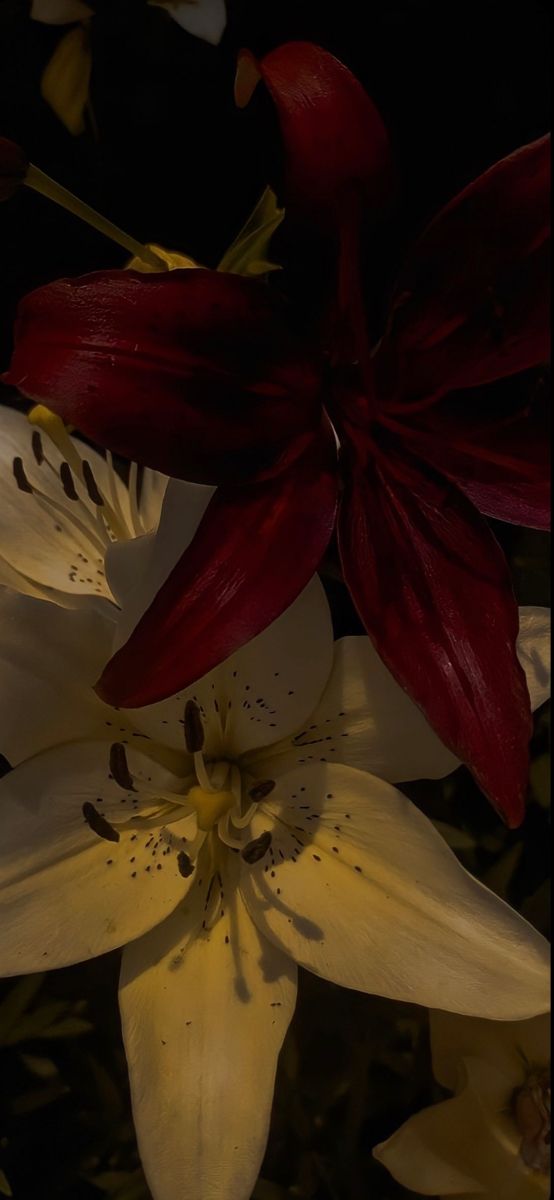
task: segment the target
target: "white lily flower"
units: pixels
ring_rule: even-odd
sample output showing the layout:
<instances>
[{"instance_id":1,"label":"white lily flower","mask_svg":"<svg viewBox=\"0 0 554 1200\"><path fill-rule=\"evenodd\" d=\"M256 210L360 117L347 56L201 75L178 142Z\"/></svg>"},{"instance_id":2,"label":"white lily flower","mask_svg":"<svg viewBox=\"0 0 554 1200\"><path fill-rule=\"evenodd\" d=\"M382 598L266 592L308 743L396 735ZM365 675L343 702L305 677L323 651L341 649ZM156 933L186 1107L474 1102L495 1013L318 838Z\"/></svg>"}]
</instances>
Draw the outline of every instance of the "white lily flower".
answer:
<instances>
[{"instance_id":1,"label":"white lily flower","mask_svg":"<svg viewBox=\"0 0 554 1200\"><path fill-rule=\"evenodd\" d=\"M422 717L387 672L363 636L333 644L328 606L317 578L273 625L194 686L159 704L123 713L106 707L90 689L113 647L113 621L100 612L65 610L35 598L4 594L12 636L1 633L3 752L18 766L0 782L0 973L14 974L67 965L124 945L120 996L134 1112L143 1163L155 1200L249 1200L267 1137L277 1057L295 1005L297 963L346 987L504 1021L529 1017L548 1008L547 943L525 921L465 872L428 819L375 771L391 779L442 774L454 764ZM122 607L115 640L122 640L196 529L212 489L171 482L156 535L111 547L107 561L110 584ZM546 698L543 616L533 613L521 640L535 703Z\"/></svg>"},{"instance_id":2,"label":"white lily flower","mask_svg":"<svg viewBox=\"0 0 554 1200\"><path fill-rule=\"evenodd\" d=\"M435 1077L441 1085L456 1095L415 1115L385 1142L375 1148L374 1155L403 1186L421 1194L470 1200L477 1195L485 1200L545 1200L550 1195L551 1105L550 1060L550 1022L548 1013L529 1021L498 1023L434 1011L431 1015L431 1042Z\"/></svg>"},{"instance_id":3,"label":"white lily flower","mask_svg":"<svg viewBox=\"0 0 554 1200\"><path fill-rule=\"evenodd\" d=\"M157 528L167 478L146 468L143 473L139 495L137 466L131 465L128 487L114 469L110 454L106 459L85 443L69 436L59 418L39 405L32 414L33 425L25 415L7 406L0 406L0 582L22 593L48 599L66 607L113 599L105 574L105 556L113 541L131 539Z\"/></svg>"}]
</instances>

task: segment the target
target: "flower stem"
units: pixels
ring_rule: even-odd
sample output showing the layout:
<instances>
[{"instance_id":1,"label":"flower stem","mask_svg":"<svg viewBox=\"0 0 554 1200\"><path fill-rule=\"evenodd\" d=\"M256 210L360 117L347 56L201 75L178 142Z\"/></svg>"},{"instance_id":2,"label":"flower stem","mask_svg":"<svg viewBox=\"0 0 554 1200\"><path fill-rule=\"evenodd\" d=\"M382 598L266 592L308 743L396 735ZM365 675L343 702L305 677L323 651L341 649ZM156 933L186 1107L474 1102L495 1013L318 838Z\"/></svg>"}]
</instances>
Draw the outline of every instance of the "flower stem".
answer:
<instances>
[{"instance_id":1,"label":"flower stem","mask_svg":"<svg viewBox=\"0 0 554 1200\"><path fill-rule=\"evenodd\" d=\"M167 271L167 264L148 248L126 233L81 200L34 165L30 163L24 182L28 187L58 204L63 208L79 218L105 236L126 249L129 253L147 263L157 271Z\"/></svg>"}]
</instances>

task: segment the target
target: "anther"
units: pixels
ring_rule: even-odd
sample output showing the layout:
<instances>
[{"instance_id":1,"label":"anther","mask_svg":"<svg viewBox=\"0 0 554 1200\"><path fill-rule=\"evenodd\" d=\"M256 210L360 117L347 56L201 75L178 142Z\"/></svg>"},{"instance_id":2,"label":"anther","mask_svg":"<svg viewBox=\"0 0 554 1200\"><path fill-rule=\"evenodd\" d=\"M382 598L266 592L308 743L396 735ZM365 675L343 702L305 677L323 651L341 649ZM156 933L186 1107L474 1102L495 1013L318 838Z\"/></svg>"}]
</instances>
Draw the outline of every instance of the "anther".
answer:
<instances>
[{"instance_id":1,"label":"anther","mask_svg":"<svg viewBox=\"0 0 554 1200\"><path fill-rule=\"evenodd\" d=\"M125 748L123 744L119 743L114 743L110 748L110 755L109 760L110 770L116 783L124 790L135 792L137 790L134 785L133 778L129 770Z\"/></svg>"},{"instance_id":2,"label":"anther","mask_svg":"<svg viewBox=\"0 0 554 1200\"><path fill-rule=\"evenodd\" d=\"M61 465L60 470L60 475L61 481L65 495L71 500L78 501L79 497L76 490L71 469L68 462L64 461Z\"/></svg>"},{"instance_id":3,"label":"anther","mask_svg":"<svg viewBox=\"0 0 554 1200\"><path fill-rule=\"evenodd\" d=\"M184 851L180 851L177 856L177 864L179 872L183 878L187 878L191 876L195 868L188 854Z\"/></svg>"},{"instance_id":4,"label":"anther","mask_svg":"<svg viewBox=\"0 0 554 1200\"><path fill-rule=\"evenodd\" d=\"M185 706L184 719L184 733L186 746L187 750L191 755L202 751L204 743L204 729L200 712L197 704L192 700L188 700Z\"/></svg>"},{"instance_id":5,"label":"anther","mask_svg":"<svg viewBox=\"0 0 554 1200\"><path fill-rule=\"evenodd\" d=\"M117 844L120 840L120 834L98 811L91 802L88 801L83 804L82 810L85 820L93 832L103 839Z\"/></svg>"},{"instance_id":6,"label":"anther","mask_svg":"<svg viewBox=\"0 0 554 1200\"><path fill-rule=\"evenodd\" d=\"M83 477L87 492L92 502L98 506L104 506L104 500L99 490L90 465L86 460L83 460L82 465Z\"/></svg>"},{"instance_id":7,"label":"anther","mask_svg":"<svg viewBox=\"0 0 554 1200\"><path fill-rule=\"evenodd\" d=\"M272 840L272 832L266 831L256 839L247 844L240 853L246 864L253 865L262 859L270 847Z\"/></svg>"},{"instance_id":8,"label":"anther","mask_svg":"<svg viewBox=\"0 0 554 1200\"><path fill-rule=\"evenodd\" d=\"M44 460L44 454L42 440L39 430L33 430L31 442L33 454L38 465L41 466Z\"/></svg>"},{"instance_id":9,"label":"anther","mask_svg":"<svg viewBox=\"0 0 554 1200\"><path fill-rule=\"evenodd\" d=\"M275 781L267 779L256 784L249 790L249 799L255 803L259 802L268 796L274 789L276 785Z\"/></svg>"},{"instance_id":10,"label":"anther","mask_svg":"<svg viewBox=\"0 0 554 1200\"><path fill-rule=\"evenodd\" d=\"M18 487L21 491L29 494L33 494L33 489L26 476L21 456L13 458L13 473Z\"/></svg>"}]
</instances>

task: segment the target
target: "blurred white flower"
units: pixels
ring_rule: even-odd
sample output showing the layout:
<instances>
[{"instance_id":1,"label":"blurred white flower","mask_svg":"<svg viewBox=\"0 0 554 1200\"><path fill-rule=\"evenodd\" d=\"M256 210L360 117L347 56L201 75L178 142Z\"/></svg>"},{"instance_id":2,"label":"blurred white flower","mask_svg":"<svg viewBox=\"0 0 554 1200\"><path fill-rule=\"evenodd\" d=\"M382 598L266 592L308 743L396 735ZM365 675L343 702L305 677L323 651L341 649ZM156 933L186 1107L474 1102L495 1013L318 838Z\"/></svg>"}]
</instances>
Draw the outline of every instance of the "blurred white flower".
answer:
<instances>
[{"instance_id":1,"label":"blurred white flower","mask_svg":"<svg viewBox=\"0 0 554 1200\"><path fill-rule=\"evenodd\" d=\"M389 1140L376 1147L374 1154L403 1186L421 1194L469 1200L476 1195L485 1200L543 1200L550 1195L551 1114L550 1053L550 1020L548 1014L520 1022L501 1022L473 1019L439 1011L431 1013L431 1039L434 1073L439 1084L455 1093L454 1097L425 1110L408 1120Z\"/></svg>"}]
</instances>

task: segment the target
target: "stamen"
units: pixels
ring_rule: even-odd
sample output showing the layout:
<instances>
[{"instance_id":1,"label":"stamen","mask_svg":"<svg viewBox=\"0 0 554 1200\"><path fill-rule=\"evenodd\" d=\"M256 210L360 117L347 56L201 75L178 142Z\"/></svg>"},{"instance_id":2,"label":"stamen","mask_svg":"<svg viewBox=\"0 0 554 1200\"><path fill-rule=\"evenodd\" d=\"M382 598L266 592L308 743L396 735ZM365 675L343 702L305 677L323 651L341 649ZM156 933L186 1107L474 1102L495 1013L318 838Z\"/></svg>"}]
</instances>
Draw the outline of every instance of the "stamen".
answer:
<instances>
[{"instance_id":1,"label":"stamen","mask_svg":"<svg viewBox=\"0 0 554 1200\"><path fill-rule=\"evenodd\" d=\"M195 869L195 865L191 860L188 854L184 851L180 851L177 857L177 865L180 873L183 878L189 878Z\"/></svg>"},{"instance_id":2,"label":"stamen","mask_svg":"<svg viewBox=\"0 0 554 1200\"><path fill-rule=\"evenodd\" d=\"M258 803L269 795L274 789L276 785L274 781L268 779L255 784L249 791L249 797L254 803Z\"/></svg>"},{"instance_id":3,"label":"stamen","mask_svg":"<svg viewBox=\"0 0 554 1200\"><path fill-rule=\"evenodd\" d=\"M246 845L242 850L241 855L244 861L249 865L253 865L262 859L268 851L272 841L272 835L270 831L266 831L257 838Z\"/></svg>"},{"instance_id":4,"label":"stamen","mask_svg":"<svg viewBox=\"0 0 554 1200\"><path fill-rule=\"evenodd\" d=\"M94 806L91 802L88 801L83 804L82 810L85 820L93 832L103 839L117 844L120 840L120 834L102 815Z\"/></svg>"},{"instance_id":5,"label":"stamen","mask_svg":"<svg viewBox=\"0 0 554 1200\"><path fill-rule=\"evenodd\" d=\"M13 473L18 487L21 491L29 494L33 494L33 489L25 473L22 458L18 456L13 459Z\"/></svg>"},{"instance_id":6,"label":"stamen","mask_svg":"<svg viewBox=\"0 0 554 1200\"><path fill-rule=\"evenodd\" d=\"M122 246L134 256L145 262L156 272L165 272L168 268L168 264L151 250L130 236L43 172L31 163L23 181L25 185L58 204L67 211L73 214L111 240Z\"/></svg>"},{"instance_id":7,"label":"stamen","mask_svg":"<svg viewBox=\"0 0 554 1200\"><path fill-rule=\"evenodd\" d=\"M33 430L31 442L32 444L32 449L37 465L41 466L44 461L44 453L41 436L38 430Z\"/></svg>"},{"instance_id":8,"label":"stamen","mask_svg":"<svg viewBox=\"0 0 554 1200\"><path fill-rule=\"evenodd\" d=\"M73 442L62 419L44 405L38 403L28 412L27 418L31 425L38 426L47 436L70 465L76 474L80 476L81 461Z\"/></svg>"},{"instance_id":9,"label":"stamen","mask_svg":"<svg viewBox=\"0 0 554 1200\"><path fill-rule=\"evenodd\" d=\"M124 790L136 792L132 775L130 773L124 745L120 743L115 743L111 745L109 761L110 770L116 783Z\"/></svg>"},{"instance_id":10,"label":"stamen","mask_svg":"<svg viewBox=\"0 0 554 1200\"><path fill-rule=\"evenodd\" d=\"M184 721L184 734L187 751L191 754L195 754L201 752L203 748L205 739L204 728L199 708L195 701L190 700L185 704Z\"/></svg>"},{"instance_id":11,"label":"stamen","mask_svg":"<svg viewBox=\"0 0 554 1200\"><path fill-rule=\"evenodd\" d=\"M76 490L71 469L68 462L64 461L61 465L60 470L60 477L64 492L68 498L73 501L78 501L79 497Z\"/></svg>"},{"instance_id":12,"label":"stamen","mask_svg":"<svg viewBox=\"0 0 554 1200\"><path fill-rule=\"evenodd\" d=\"M101 507L104 505L104 500L100 492L93 474L92 469L88 461L83 460L82 465L83 480L89 497L94 504Z\"/></svg>"}]
</instances>

